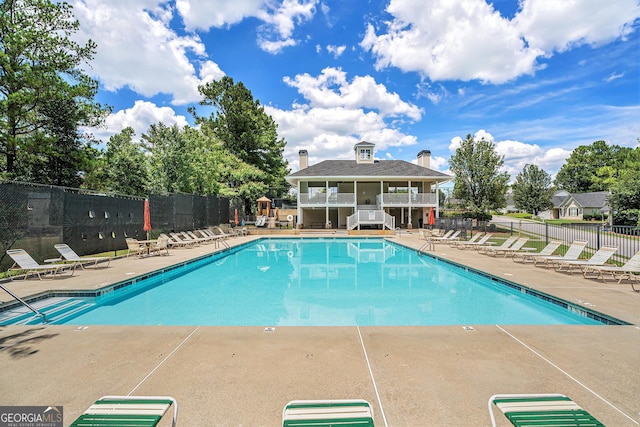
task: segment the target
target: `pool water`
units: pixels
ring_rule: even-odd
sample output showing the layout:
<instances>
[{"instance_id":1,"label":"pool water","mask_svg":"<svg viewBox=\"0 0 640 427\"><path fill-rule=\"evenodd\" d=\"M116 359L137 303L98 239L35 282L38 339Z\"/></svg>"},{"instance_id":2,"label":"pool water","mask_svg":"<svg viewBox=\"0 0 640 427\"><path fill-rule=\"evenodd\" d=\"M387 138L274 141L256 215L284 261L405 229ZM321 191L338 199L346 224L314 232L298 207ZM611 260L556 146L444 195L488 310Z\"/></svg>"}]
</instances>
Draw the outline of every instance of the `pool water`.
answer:
<instances>
[{"instance_id":1,"label":"pool water","mask_svg":"<svg viewBox=\"0 0 640 427\"><path fill-rule=\"evenodd\" d=\"M373 326L513 324L602 324L597 321L514 289L501 283L380 238L365 238L359 239L331 238L277 239L261 240L160 274L96 298L96 308L65 322L71 324L264 326Z\"/></svg>"}]
</instances>

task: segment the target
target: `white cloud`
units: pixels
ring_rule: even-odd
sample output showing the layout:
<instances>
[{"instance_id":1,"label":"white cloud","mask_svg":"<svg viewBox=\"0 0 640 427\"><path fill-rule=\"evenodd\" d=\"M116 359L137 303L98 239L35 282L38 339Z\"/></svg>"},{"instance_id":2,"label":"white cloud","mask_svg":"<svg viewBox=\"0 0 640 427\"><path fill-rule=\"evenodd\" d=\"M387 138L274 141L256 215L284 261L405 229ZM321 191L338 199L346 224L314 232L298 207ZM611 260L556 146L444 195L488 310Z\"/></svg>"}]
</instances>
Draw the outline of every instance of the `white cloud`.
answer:
<instances>
[{"instance_id":1,"label":"white cloud","mask_svg":"<svg viewBox=\"0 0 640 427\"><path fill-rule=\"evenodd\" d=\"M623 73L615 73L611 74L604 79L605 83L606 81L607 83L620 78L623 78L625 74Z\"/></svg>"},{"instance_id":2,"label":"white cloud","mask_svg":"<svg viewBox=\"0 0 640 427\"><path fill-rule=\"evenodd\" d=\"M98 51L88 72L97 77L106 90L113 91L126 87L146 97L151 97L160 93L172 94L173 105L182 105L197 101L201 98L196 87L213 79L220 79L224 74L216 64L206 59L204 45L196 35L178 36L169 26L173 11L168 7L160 7L158 1L146 0L135 0L124 2L105 2L98 0L77 0L73 3L75 16L81 23L79 37L90 38L98 43ZM199 70L195 68L194 63L198 66ZM193 60L189 56L197 58Z\"/></svg>"},{"instance_id":3,"label":"white cloud","mask_svg":"<svg viewBox=\"0 0 640 427\"><path fill-rule=\"evenodd\" d=\"M486 83L500 84L534 72L545 65L538 64L538 59L550 56L556 51L564 51L585 43L595 45L626 37L633 32L633 23L640 15L640 10L636 0L621 0L604 4L599 0L571 0L559 1L537 0L521 0L519 11L512 20L505 18L484 0L441 0L417 1L391 0L386 10L394 17L379 31L370 23L360 45L375 56L377 69L396 67L406 72L417 72L433 81L454 80L476 80Z\"/></svg>"},{"instance_id":4,"label":"white cloud","mask_svg":"<svg viewBox=\"0 0 640 427\"><path fill-rule=\"evenodd\" d=\"M247 18L258 18L263 24L259 26L257 42L261 49L271 53L278 53L284 48L297 45L299 41L292 37L296 26L310 20L314 15L318 0L286 0L275 2L267 0L237 0L233 1L223 0L202 1L198 0L176 0L176 8L182 17L188 31L207 30L212 27L220 28L238 23Z\"/></svg>"},{"instance_id":5,"label":"white cloud","mask_svg":"<svg viewBox=\"0 0 640 427\"><path fill-rule=\"evenodd\" d=\"M483 0L432 0L427 2L392 0L386 10L395 18L387 24L386 33L377 35L373 25L369 25L361 46L375 55L377 68L397 67L406 72L418 72L433 81L442 80L479 80L483 82L502 83L524 74L532 74L536 69L535 60L541 52L526 47L518 30Z\"/></svg>"},{"instance_id":6,"label":"white cloud","mask_svg":"<svg viewBox=\"0 0 640 427\"><path fill-rule=\"evenodd\" d=\"M398 94L388 92L385 86L377 83L372 76L356 76L351 82L347 81L346 73L340 69L328 67L322 70L319 76L312 76L306 73L297 75L293 79L287 76L283 79L286 84L297 89L310 103L314 107L331 108L336 107L377 109L383 116L406 116L413 120L420 120L423 111L415 105L402 101Z\"/></svg>"},{"instance_id":7,"label":"white cloud","mask_svg":"<svg viewBox=\"0 0 640 427\"><path fill-rule=\"evenodd\" d=\"M89 129L95 136L99 140L105 142L112 136L120 132L127 127L133 128L136 134L136 139L140 138L142 134L147 132L151 124L160 122L168 126L178 125L181 128L188 125L187 119L181 115L176 115L175 111L169 107L159 107L153 103L139 100L134 103L133 107L117 111L107 117L104 128L97 128Z\"/></svg>"},{"instance_id":8,"label":"white cloud","mask_svg":"<svg viewBox=\"0 0 640 427\"><path fill-rule=\"evenodd\" d=\"M290 167L295 171L299 167L298 160L298 150L303 149L308 150L311 164L330 159L353 159L353 146L358 142L365 140L374 143L378 154L391 147L409 146L417 144L415 136L405 134L399 130L388 126L381 115L371 111L366 112L362 109L347 109L343 107L324 108L320 107L311 107L304 105L294 105L291 110L283 110L268 106L264 109L271 116L278 125L279 136L284 138L287 142L284 155L290 162Z\"/></svg>"},{"instance_id":9,"label":"white cloud","mask_svg":"<svg viewBox=\"0 0 640 427\"><path fill-rule=\"evenodd\" d=\"M633 30L632 26L634 22L640 15L640 8L636 0L619 0L604 3L600 0L570 0L560 1L538 0L526 0L521 3L521 9L514 19L513 23L524 36L531 47L540 49L548 53L555 51L563 52L581 44L599 45L620 38L625 39Z\"/></svg>"},{"instance_id":10,"label":"white cloud","mask_svg":"<svg viewBox=\"0 0 640 427\"><path fill-rule=\"evenodd\" d=\"M205 1L197 0L176 0L176 8L182 17L187 30L207 30L212 27L220 27L229 26L237 23L248 17L254 17L258 15L262 6L263 0L209 0Z\"/></svg>"},{"instance_id":11,"label":"white cloud","mask_svg":"<svg viewBox=\"0 0 640 427\"><path fill-rule=\"evenodd\" d=\"M344 45L339 46L333 45L328 45L327 47L327 51L332 54L335 58L339 58L344 52L346 50L346 46Z\"/></svg>"}]
</instances>

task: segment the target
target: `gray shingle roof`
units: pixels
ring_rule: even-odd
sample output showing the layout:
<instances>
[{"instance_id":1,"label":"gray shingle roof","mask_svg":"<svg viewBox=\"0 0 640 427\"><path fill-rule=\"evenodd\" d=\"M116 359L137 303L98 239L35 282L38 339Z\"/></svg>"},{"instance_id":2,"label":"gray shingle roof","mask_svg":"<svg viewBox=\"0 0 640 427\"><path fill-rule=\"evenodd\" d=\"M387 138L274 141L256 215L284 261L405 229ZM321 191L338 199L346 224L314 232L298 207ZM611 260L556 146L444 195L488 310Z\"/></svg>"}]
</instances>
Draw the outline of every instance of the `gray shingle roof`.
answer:
<instances>
[{"instance_id":1,"label":"gray shingle roof","mask_svg":"<svg viewBox=\"0 0 640 427\"><path fill-rule=\"evenodd\" d=\"M451 179L449 175L402 160L377 160L373 163L358 163L354 160L326 160L294 173L286 177L294 179L317 177L342 177L346 178L369 177L399 177L432 178L444 181Z\"/></svg>"},{"instance_id":2,"label":"gray shingle roof","mask_svg":"<svg viewBox=\"0 0 640 427\"><path fill-rule=\"evenodd\" d=\"M575 193L570 194L567 196L554 196L552 199L555 207L559 207L569 205L572 200L579 206L585 208L600 208L607 207L609 193L605 191L605 192Z\"/></svg>"},{"instance_id":3,"label":"gray shingle roof","mask_svg":"<svg viewBox=\"0 0 640 427\"><path fill-rule=\"evenodd\" d=\"M608 192L592 192L590 193L577 193L571 195L576 202L578 204L583 207L594 208L600 208L606 206L609 194Z\"/></svg>"}]
</instances>

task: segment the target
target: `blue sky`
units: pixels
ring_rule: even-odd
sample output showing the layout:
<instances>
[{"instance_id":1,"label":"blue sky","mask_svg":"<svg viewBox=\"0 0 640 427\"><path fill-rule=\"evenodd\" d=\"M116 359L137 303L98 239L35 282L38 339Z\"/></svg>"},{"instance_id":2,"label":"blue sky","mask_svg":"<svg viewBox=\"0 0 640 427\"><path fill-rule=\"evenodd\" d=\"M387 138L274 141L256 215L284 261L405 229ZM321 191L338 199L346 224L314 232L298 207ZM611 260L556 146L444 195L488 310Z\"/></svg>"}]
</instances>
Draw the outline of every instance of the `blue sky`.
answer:
<instances>
[{"instance_id":1,"label":"blue sky","mask_svg":"<svg viewBox=\"0 0 640 427\"><path fill-rule=\"evenodd\" d=\"M187 125L193 122L186 109L201 100L196 86L226 75L244 83L278 124L279 135L287 141L285 153L293 173L298 170L298 150L308 149L311 164L327 159L352 159L354 143L365 140L376 144L376 158L414 161L421 150L431 150L433 169L448 173L448 161L460 140L469 134L492 140L505 159L505 170L515 176L527 164L535 164L554 175L574 148L602 139L621 146L636 147L640 131L640 0L519 0L393 0L389 1L323 0L175 0L164 2L149 0L71 0L76 18L80 21L79 40L93 39L99 48L87 72L101 83L97 101L114 106L105 128L93 131L103 141L130 125L140 137L152 123Z\"/></svg>"}]
</instances>

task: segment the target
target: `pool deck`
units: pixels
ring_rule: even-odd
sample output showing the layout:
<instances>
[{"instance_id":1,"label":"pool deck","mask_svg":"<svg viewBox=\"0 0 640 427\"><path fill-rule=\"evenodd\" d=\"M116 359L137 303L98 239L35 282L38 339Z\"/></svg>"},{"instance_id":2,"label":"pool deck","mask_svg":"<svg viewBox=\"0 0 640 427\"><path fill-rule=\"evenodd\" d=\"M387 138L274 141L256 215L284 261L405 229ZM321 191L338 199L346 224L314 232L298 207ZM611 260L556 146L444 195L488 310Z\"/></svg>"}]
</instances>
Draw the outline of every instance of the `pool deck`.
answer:
<instances>
[{"instance_id":1,"label":"pool deck","mask_svg":"<svg viewBox=\"0 0 640 427\"><path fill-rule=\"evenodd\" d=\"M264 327L238 327L20 326L0 327L0 405L63 405L66 426L101 395L171 395L179 402L178 426L280 426L282 409L289 400L362 398L372 402L377 426L490 426L487 399L497 393L564 393L609 427L640 426L640 293L633 292L629 284L583 279L581 274L570 275L438 244L430 253L524 285L626 321L630 326L528 326L482 325L428 327L278 327L268 333ZM218 250L212 244L194 248L172 250L169 256L112 260L110 268L79 270L74 276L48 280L18 280L4 284L22 297L53 289L94 289ZM414 235L403 233L392 240L416 249L424 243ZM262 236L230 238L234 246ZM496 412L499 425L506 426L505 418ZM0 302L10 299L3 291Z\"/></svg>"}]
</instances>

